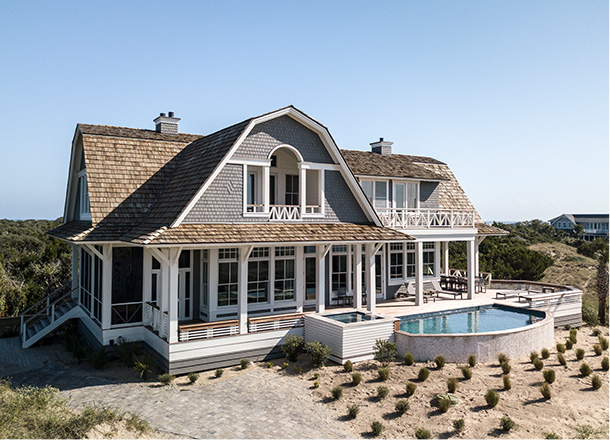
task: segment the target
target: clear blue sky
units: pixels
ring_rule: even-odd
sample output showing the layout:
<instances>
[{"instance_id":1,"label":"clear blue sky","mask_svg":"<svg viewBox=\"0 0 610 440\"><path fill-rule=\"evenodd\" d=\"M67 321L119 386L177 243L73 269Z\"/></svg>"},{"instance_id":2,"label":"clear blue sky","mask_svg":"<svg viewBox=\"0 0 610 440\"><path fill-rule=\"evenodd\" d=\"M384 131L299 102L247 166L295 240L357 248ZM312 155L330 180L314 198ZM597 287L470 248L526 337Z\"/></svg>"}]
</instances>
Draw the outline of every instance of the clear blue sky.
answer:
<instances>
[{"instance_id":1,"label":"clear blue sky","mask_svg":"<svg viewBox=\"0 0 610 440\"><path fill-rule=\"evenodd\" d=\"M0 1L0 158L0 218L56 218L62 215L71 142L77 122L150 128L158 112L176 111L183 132L207 134L252 116L293 104L328 127L341 148L364 149L380 137L394 142L394 152L430 156L448 163L484 219L513 220L547 219L564 212L601 213L609 211L608 1L420 1L381 2L327 1L58 2Z\"/></svg>"}]
</instances>

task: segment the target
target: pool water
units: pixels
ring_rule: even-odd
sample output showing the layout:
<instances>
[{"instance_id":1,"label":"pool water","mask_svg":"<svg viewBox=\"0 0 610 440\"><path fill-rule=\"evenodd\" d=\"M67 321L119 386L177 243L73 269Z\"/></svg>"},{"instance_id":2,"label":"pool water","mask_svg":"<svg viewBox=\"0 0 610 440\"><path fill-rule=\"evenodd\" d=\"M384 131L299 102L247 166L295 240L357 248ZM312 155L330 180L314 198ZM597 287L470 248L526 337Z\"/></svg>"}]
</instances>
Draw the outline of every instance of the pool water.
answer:
<instances>
[{"instance_id":1,"label":"pool water","mask_svg":"<svg viewBox=\"0 0 610 440\"><path fill-rule=\"evenodd\" d=\"M368 321L372 320L372 316L361 312L350 312L348 313L343 313L330 315L326 315L325 317L345 324L359 322Z\"/></svg>"},{"instance_id":2,"label":"pool water","mask_svg":"<svg viewBox=\"0 0 610 440\"><path fill-rule=\"evenodd\" d=\"M529 325L541 319L541 314L529 310L507 309L492 305L477 307L401 317L400 330L412 334L452 334L483 333L513 329Z\"/></svg>"}]
</instances>

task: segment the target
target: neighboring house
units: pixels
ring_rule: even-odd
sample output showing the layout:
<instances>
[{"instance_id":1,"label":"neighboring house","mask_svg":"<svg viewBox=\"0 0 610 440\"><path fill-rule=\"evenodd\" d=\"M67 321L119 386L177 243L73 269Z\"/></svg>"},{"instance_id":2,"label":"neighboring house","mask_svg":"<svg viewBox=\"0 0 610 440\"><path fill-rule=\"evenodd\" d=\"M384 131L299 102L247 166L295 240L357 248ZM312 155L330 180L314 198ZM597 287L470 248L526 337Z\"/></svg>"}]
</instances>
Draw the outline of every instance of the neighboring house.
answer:
<instances>
[{"instance_id":1,"label":"neighboring house","mask_svg":"<svg viewBox=\"0 0 610 440\"><path fill-rule=\"evenodd\" d=\"M292 106L235 124L207 136L178 134L178 119L172 114L156 117L157 131L118 127L78 124L73 140L63 224L49 233L71 245L73 251L72 290L60 298L50 298L46 318L22 327L23 346L29 346L69 318L78 318L83 334L95 345L117 344L122 340L140 340L156 356L164 369L176 373L238 363L241 358L257 359L277 355L279 342L289 333L303 334L303 311L323 312L327 307L351 300L355 308L366 308L374 314L377 302L393 298L398 292L414 292L416 305L423 304L423 279L439 279L441 273L448 273L448 242L466 241L468 256L468 298L473 297L478 266L478 245L484 237L505 232L484 224L446 164L430 158L391 154L391 143L382 140L372 144L372 152L339 150L327 128Z\"/></svg>"},{"instance_id":2,"label":"neighboring house","mask_svg":"<svg viewBox=\"0 0 610 440\"><path fill-rule=\"evenodd\" d=\"M596 238L608 238L609 228L609 214L563 214L548 221L556 231L563 231L570 235L574 234L575 226L579 225L583 227L583 239L589 241L593 240Z\"/></svg>"}]
</instances>

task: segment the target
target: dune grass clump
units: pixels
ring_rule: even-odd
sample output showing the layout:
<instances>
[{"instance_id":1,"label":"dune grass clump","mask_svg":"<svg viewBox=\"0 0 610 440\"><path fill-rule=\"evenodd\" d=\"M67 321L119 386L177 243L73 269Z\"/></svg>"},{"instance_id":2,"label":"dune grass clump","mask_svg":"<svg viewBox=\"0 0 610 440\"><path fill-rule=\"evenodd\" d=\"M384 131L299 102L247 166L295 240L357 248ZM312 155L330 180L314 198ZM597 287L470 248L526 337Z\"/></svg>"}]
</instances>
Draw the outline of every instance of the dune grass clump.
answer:
<instances>
[{"instance_id":1,"label":"dune grass clump","mask_svg":"<svg viewBox=\"0 0 610 440\"><path fill-rule=\"evenodd\" d=\"M598 375L593 375L591 378L591 382L592 388L596 390L600 389L602 385L602 381Z\"/></svg>"},{"instance_id":2,"label":"dune grass clump","mask_svg":"<svg viewBox=\"0 0 610 440\"><path fill-rule=\"evenodd\" d=\"M598 338L599 340L599 342L603 350L608 350L609 346L609 342L608 339L600 335Z\"/></svg>"},{"instance_id":3,"label":"dune grass clump","mask_svg":"<svg viewBox=\"0 0 610 440\"><path fill-rule=\"evenodd\" d=\"M344 367L344 371L347 372L352 372L353 370L353 363L349 360L345 362Z\"/></svg>"},{"instance_id":4,"label":"dune grass clump","mask_svg":"<svg viewBox=\"0 0 610 440\"><path fill-rule=\"evenodd\" d=\"M554 382L556 378L555 371L551 369L547 369L543 371L543 376L545 380L545 382L550 384L554 383Z\"/></svg>"},{"instance_id":5,"label":"dune grass clump","mask_svg":"<svg viewBox=\"0 0 610 440\"><path fill-rule=\"evenodd\" d=\"M362 379L362 377L360 373L359 372L356 372L352 373L352 384L355 386L359 385L361 383Z\"/></svg>"},{"instance_id":6,"label":"dune grass clump","mask_svg":"<svg viewBox=\"0 0 610 440\"><path fill-rule=\"evenodd\" d=\"M408 366L410 366L414 364L414 358L412 354L410 353L406 353L404 359L404 363Z\"/></svg>"},{"instance_id":7,"label":"dune grass clump","mask_svg":"<svg viewBox=\"0 0 610 440\"><path fill-rule=\"evenodd\" d=\"M511 381L509 376L507 375L502 375L503 385L503 389L507 391L511 389L512 387Z\"/></svg>"},{"instance_id":8,"label":"dune grass clump","mask_svg":"<svg viewBox=\"0 0 610 440\"><path fill-rule=\"evenodd\" d=\"M509 363L507 362L503 362L501 365L502 372L506 375L508 375L510 372L511 371L511 367Z\"/></svg>"},{"instance_id":9,"label":"dune grass clump","mask_svg":"<svg viewBox=\"0 0 610 440\"><path fill-rule=\"evenodd\" d=\"M245 358L240 360L240 366L242 370L248 369L251 363L251 360Z\"/></svg>"},{"instance_id":10,"label":"dune grass clump","mask_svg":"<svg viewBox=\"0 0 610 440\"><path fill-rule=\"evenodd\" d=\"M383 400L384 399L388 396L389 392L389 388L385 386L379 386L377 389L377 396L379 400Z\"/></svg>"},{"instance_id":11,"label":"dune grass clump","mask_svg":"<svg viewBox=\"0 0 610 440\"><path fill-rule=\"evenodd\" d=\"M516 424L510 417L506 416L500 420L500 429L505 432L509 432L516 427Z\"/></svg>"},{"instance_id":12,"label":"dune grass clump","mask_svg":"<svg viewBox=\"0 0 610 440\"><path fill-rule=\"evenodd\" d=\"M351 419L355 419L357 416L360 410L358 406L356 405L350 405L346 408L348 408L348 415Z\"/></svg>"},{"instance_id":13,"label":"dune grass clump","mask_svg":"<svg viewBox=\"0 0 610 440\"><path fill-rule=\"evenodd\" d=\"M574 344L573 343L569 338L568 340L566 340L565 344L567 349L570 350L572 349Z\"/></svg>"},{"instance_id":14,"label":"dune grass clump","mask_svg":"<svg viewBox=\"0 0 610 440\"><path fill-rule=\"evenodd\" d=\"M535 359L534 362L534 366L537 371L541 371L544 367L544 363L539 359Z\"/></svg>"},{"instance_id":15,"label":"dune grass clump","mask_svg":"<svg viewBox=\"0 0 610 440\"><path fill-rule=\"evenodd\" d=\"M603 371L608 371L610 366L609 359L608 357L604 357L601 362L601 367Z\"/></svg>"},{"instance_id":16,"label":"dune grass clump","mask_svg":"<svg viewBox=\"0 0 610 440\"><path fill-rule=\"evenodd\" d=\"M485 395L485 399L487 403L490 408L494 408L498 404L499 400L499 396L498 393L493 390L489 389L486 393Z\"/></svg>"},{"instance_id":17,"label":"dune grass clump","mask_svg":"<svg viewBox=\"0 0 610 440\"><path fill-rule=\"evenodd\" d=\"M331 394L334 400L338 400L342 397L343 393L343 389L341 386L337 386L331 389Z\"/></svg>"},{"instance_id":18,"label":"dune grass clump","mask_svg":"<svg viewBox=\"0 0 610 440\"><path fill-rule=\"evenodd\" d=\"M537 358L538 360L539 358L539 353L536 351L531 351L530 354L530 360L533 364Z\"/></svg>"},{"instance_id":19,"label":"dune grass clump","mask_svg":"<svg viewBox=\"0 0 610 440\"><path fill-rule=\"evenodd\" d=\"M574 344L578 343L577 342L577 329L572 328L569 332L569 340Z\"/></svg>"},{"instance_id":20,"label":"dune grass clump","mask_svg":"<svg viewBox=\"0 0 610 440\"><path fill-rule=\"evenodd\" d=\"M378 376L381 381L386 381L389 379L390 373L389 367L382 367L378 368Z\"/></svg>"},{"instance_id":21,"label":"dune grass clump","mask_svg":"<svg viewBox=\"0 0 610 440\"><path fill-rule=\"evenodd\" d=\"M216 378L220 378L224 373L224 369L220 368L219 368L215 370L215 376Z\"/></svg>"},{"instance_id":22,"label":"dune grass clump","mask_svg":"<svg viewBox=\"0 0 610 440\"><path fill-rule=\"evenodd\" d=\"M477 362L476 357L475 355L470 355L468 358L468 363L471 368L474 368Z\"/></svg>"},{"instance_id":23,"label":"dune grass clump","mask_svg":"<svg viewBox=\"0 0 610 440\"><path fill-rule=\"evenodd\" d=\"M557 343L556 345L556 349L558 353L565 353L566 349L566 348L565 344Z\"/></svg>"},{"instance_id":24,"label":"dune grass clump","mask_svg":"<svg viewBox=\"0 0 610 440\"><path fill-rule=\"evenodd\" d=\"M162 374L158 375L158 379L163 385L168 386L175 380L175 376L171 375L167 373Z\"/></svg>"},{"instance_id":25,"label":"dune grass clump","mask_svg":"<svg viewBox=\"0 0 610 440\"><path fill-rule=\"evenodd\" d=\"M320 384L319 381L314 381L313 384L313 388L315 389L319 388Z\"/></svg>"},{"instance_id":26,"label":"dune grass clump","mask_svg":"<svg viewBox=\"0 0 610 440\"><path fill-rule=\"evenodd\" d=\"M190 384L194 384L198 379L199 378L199 374L195 372L189 372L187 376Z\"/></svg>"},{"instance_id":27,"label":"dune grass clump","mask_svg":"<svg viewBox=\"0 0 610 440\"><path fill-rule=\"evenodd\" d=\"M425 367L423 367L419 370L418 375L418 379L422 382L426 380L429 376L430 375L430 371Z\"/></svg>"},{"instance_id":28,"label":"dune grass clump","mask_svg":"<svg viewBox=\"0 0 610 440\"><path fill-rule=\"evenodd\" d=\"M430 431L423 428L417 428L415 432L415 435L416 439L422 440L423 439L430 439L431 437L431 433Z\"/></svg>"},{"instance_id":29,"label":"dune grass clump","mask_svg":"<svg viewBox=\"0 0 610 440\"><path fill-rule=\"evenodd\" d=\"M409 397L413 396L416 390L417 386L415 383L409 382L406 385L406 396Z\"/></svg>"},{"instance_id":30,"label":"dune grass clump","mask_svg":"<svg viewBox=\"0 0 610 440\"><path fill-rule=\"evenodd\" d=\"M465 427L465 421L462 417L461 419L457 419L452 421L452 425L455 432L460 433L464 431Z\"/></svg>"},{"instance_id":31,"label":"dune grass clump","mask_svg":"<svg viewBox=\"0 0 610 440\"><path fill-rule=\"evenodd\" d=\"M446 413L449 409L451 406L451 401L447 398L440 398L442 399L437 399L437 404L439 409L442 413Z\"/></svg>"},{"instance_id":32,"label":"dune grass clump","mask_svg":"<svg viewBox=\"0 0 610 440\"><path fill-rule=\"evenodd\" d=\"M541 358L545 360L549 358L550 356L550 351L548 349L544 348L541 351Z\"/></svg>"},{"instance_id":33,"label":"dune grass clump","mask_svg":"<svg viewBox=\"0 0 610 440\"><path fill-rule=\"evenodd\" d=\"M510 362L509 361L509 358L503 353L499 353L498 356L498 360L499 364L506 363Z\"/></svg>"},{"instance_id":34,"label":"dune grass clump","mask_svg":"<svg viewBox=\"0 0 610 440\"><path fill-rule=\"evenodd\" d=\"M373 421L371 424L371 430L374 436L377 437L380 435L385 428L384 427L379 421Z\"/></svg>"},{"instance_id":35,"label":"dune grass clump","mask_svg":"<svg viewBox=\"0 0 610 440\"><path fill-rule=\"evenodd\" d=\"M581 360L583 359L585 354L585 350L581 348L577 349L576 349L575 353L576 357L577 360Z\"/></svg>"},{"instance_id":36,"label":"dune grass clump","mask_svg":"<svg viewBox=\"0 0 610 440\"><path fill-rule=\"evenodd\" d=\"M410 404L409 404L408 400L403 399L396 401L395 408L396 412L402 415L406 413L410 408Z\"/></svg>"},{"instance_id":37,"label":"dune grass clump","mask_svg":"<svg viewBox=\"0 0 610 440\"><path fill-rule=\"evenodd\" d=\"M457 388L458 382L459 381L455 378L451 377L452 378L448 378L446 382L447 384L447 388L449 393L455 393Z\"/></svg>"},{"instance_id":38,"label":"dune grass clump","mask_svg":"<svg viewBox=\"0 0 610 440\"><path fill-rule=\"evenodd\" d=\"M581 376L585 377L589 376L592 372L591 368L586 363L582 363L579 369Z\"/></svg>"},{"instance_id":39,"label":"dune grass clump","mask_svg":"<svg viewBox=\"0 0 610 440\"><path fill-rule=\"evenodd\" d=\"M567 363L564 355L560 353L558 353L557 356L558 362L561 364L559 365L565 366Z\"/></svg>"},{"instance_id":40,"label":"dune grass clump","mask_svg":"<svg viewBox=\"0 0 610 440\"><path fill-rule=\"evenodd\" d=\"M545 400L550 400L552 396L551 389L550 385L549 384L545 382L540 389L540 391L542 395Z\"/></svg>"},{"instance_id":41,"label":"dune grass clump","mask_svg":"<svg viewBox=\"0 0 610 440\"><path fill-rule=\"evenodd\" d=\"M472 377L472 370L467 366L461 366L460 369L465 380L470 380Z\"/></svg>"},{"instance_id":42,"label":"dune grass clump","mask_svg":"<svg viewBox=\"0 0 610 440\"><path fill-rule=\"evenodd\" d=\"M593 349L594 351L597 356L601 356L603 352L603 350L601 344L595 344L593 347Z\"/></svg>"},{"instance_id":43,"label":"dune grass clump","mask_svg":"<svg viewBox=\"0 0 610 440\"><path fill-rule=\"evenodd\" d=\"M437 368L438 369L442 369L445 365L445 360L444 356L439 356L441 355L437 356L436 356L434 361L435 361Z\"/></svg>"}]
</instances>

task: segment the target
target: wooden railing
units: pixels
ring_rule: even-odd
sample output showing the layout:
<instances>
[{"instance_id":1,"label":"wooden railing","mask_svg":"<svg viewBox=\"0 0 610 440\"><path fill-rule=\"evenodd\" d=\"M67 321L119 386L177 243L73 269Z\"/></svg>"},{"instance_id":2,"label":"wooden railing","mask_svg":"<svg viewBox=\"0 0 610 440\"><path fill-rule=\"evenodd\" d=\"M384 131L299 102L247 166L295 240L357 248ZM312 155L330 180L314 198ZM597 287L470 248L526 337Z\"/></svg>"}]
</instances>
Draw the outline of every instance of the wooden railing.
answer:
<instances>
[{"instance_id":1,"label":"wooden railing","mask_svg":"<svg viewBox=\"0 0 610 440\"><path fill-rule=\"evenodd\" d=\"M294 314L289 314L269 316L250 318L248 320L249 333L276 330L298 327L302 327L304 323L303 313L292 313Z\"/></svg>"},{"instance_id":2,"label":"wooden railing","mask_svg":"<svg viewBox=\"0 0 610 440\"><path fill-rule=\"evenodd\" d=\"M404 229L453 228L474 228L475 222L475 212L472 210L444 210L440 209L436 210L397 208L375 208L384 226L393 228Z\"/></svg>"},{"instance_id":3,"label":"wooden railing","mask_svg":"<svg viewBox=\"0 0 610 440\"><path fill-rule=\"evenodd\" d=\"M72 299L72 295L78 288L62 293L55 293L61 290L54 292L38 303L26 310L20 317L20 326L22 342L25 342L28 337L27 334L27 329L46 318L48 319L49 323L53 323L58 316L57 312L60 307L67 303Z\"/></svg>"},{"instance_id":4,"label":"wooden railing","mask_svg":"<svg viewBox=\"0 0 610 440\"><path fill-rule=\"evenodd\" d=\"M239 334L239 320L228 320L215 322L183 325L178 325L179 339L180 342L214 338Z\"/></svg>"}]
</instances>

